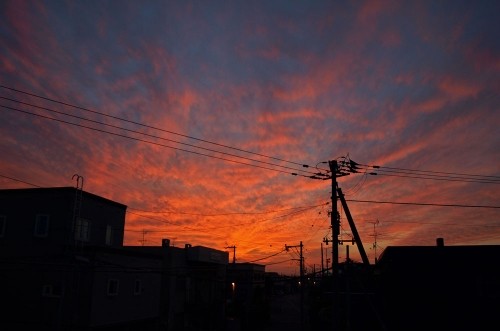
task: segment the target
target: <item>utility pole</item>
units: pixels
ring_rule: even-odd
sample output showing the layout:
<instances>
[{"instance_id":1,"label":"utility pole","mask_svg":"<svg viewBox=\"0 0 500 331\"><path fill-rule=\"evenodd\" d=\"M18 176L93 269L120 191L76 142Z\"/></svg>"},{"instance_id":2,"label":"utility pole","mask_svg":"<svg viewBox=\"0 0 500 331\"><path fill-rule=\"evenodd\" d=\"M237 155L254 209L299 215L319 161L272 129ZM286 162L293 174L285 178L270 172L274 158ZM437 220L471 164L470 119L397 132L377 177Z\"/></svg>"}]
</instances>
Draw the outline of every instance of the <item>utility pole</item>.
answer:
<instances>
[{"instance_id":1,"label":"utility pole","mask_svg":"<svg viewBox=\"0 0 500 331\"><path fill-rule=\"evenodd\" d=\"M299 245L291 246L289 246L285 244L285 249L287 252L290 248L294 248L299 247L299 251L300 273L300 316L301 330L304 330L304 289L305 285L304 278L304 265L303 248L303 244L301 240Z\"/></svg>"},{"instance_id":2,"label":"utility pole","mask_svg":"<svg viewBox=\"0 0 500 331\"><path fill-rule=\"evenodd\" d=\"M340 308L340 303L338 291L339 291L338 266L338 258L339 254L338 249L338 238L340 231L340 226L338 217L337 202L337 179L338 165L336 160L328 161L331 174L331 193L332 209L331 214L332 240L332 259L331 263L332 269L332 314L333 330L337 330L339 316L338 312Z\"/></svg>"},{"instance_id":3,"label":"utility pole","mask_svg":"<svg viewBox=\"0 0 500 331\"><path fill-rule=\"evenodd\" d=\"M323 243L321 243L321 277L324 277L324 265L323 250Z\"/></svg>"},{"instance_id":4,"label":"utility pole","mask_svg":"<svg viewBox=\"0 0 500 331\"><path fill-rule=\"evenodd\" d=\"M232 263L234 264L236 260L235 256L236 252L236 246L234 245L232 246L228 246L224 248L227 249L232 248L233 250L233 259Z\"/></svg>"},{"instance_id":5,"label":"utility pole","mask_svg":"<svg viewBox=\"0 0 500 331\"><path fill-rule=\"evenodd\" d=\"M374 238L374 242L372 246L372 247L374 250L374 262L376 265L378 261L377 252L377 236L378 234L376 230L376 225L380 224L378 218L376 221L370 222L373 224L373 228L374 234L373 233Z\"/></svg>"},{"instance_id":6,"label":"utility pole","mask_svg":"<svg viewBox=\"0 0 500 331\"><path fill-rule=\"evenodd\" d=\"M146 241L148 240L145 239L145 235L148 234L148 231L144 229L142 231L142 240L138 240L138 242L141 242L141 245L144 246Z\"/></svg>"},{"instance_id":7,"label":"utility pole","mask_svg":"<svg viewBox=\"0 0 500 331\"><path fill-rule=\"evenodd\" d=\"M331 220L332 236L331 240L325 239L325 243L332 242L332 248L331 258L332 282L332 324L333 330L337 330L341 327L340 318L340 283L339 260L339 244L343 244L344 240L339 240L340 230L340 215L338 211L337 203L340 197L340 199L353 234L353 238L350 240L354 245L354 240L358 246L359 251L365 265L369 265L362 243L349 210L343 194L337 183L337 177L347 176L353 173L360 173L364 165L359 164L348 157L339 158L341 161L333 160L323 163L328 163L329 167L329 171L316 173L309 178L325 180L331 179L331 194L332 208L330 216ZM347 250L347 257L349 260L349 254ZM371 172L370 175L377 175Z\"/></svg>"},{"instance_id":8,"label":"utility pole","mask_svg":"<svg viewBox=\"0 0 500 331\"><path fill-rule=\"evenodd\" d=\"M329 161L329 165L332 176L332 182L331 186L332 192L331 200L332 202L331 221L332 233L332 272L335 278L337 274L338 268L338 258L339 254L338 245L338 237L340 233L340 225L338 220L337 199L337 177L338 165L336 160L332 160L334 161Z\"/></svg>"}]
</instances>

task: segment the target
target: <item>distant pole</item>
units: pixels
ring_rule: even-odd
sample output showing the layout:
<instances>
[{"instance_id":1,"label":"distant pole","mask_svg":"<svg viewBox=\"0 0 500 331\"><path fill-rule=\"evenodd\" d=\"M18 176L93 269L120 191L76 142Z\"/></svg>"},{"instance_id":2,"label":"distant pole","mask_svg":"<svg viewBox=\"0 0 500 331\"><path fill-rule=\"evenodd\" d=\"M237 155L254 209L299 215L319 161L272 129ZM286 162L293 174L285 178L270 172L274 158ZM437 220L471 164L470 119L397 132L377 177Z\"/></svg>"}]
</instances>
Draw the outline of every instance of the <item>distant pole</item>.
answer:
<instances>
[{"instance_id":1,"label":"distant pole","mask_svg":"<svg viewBox=\"0 0 500 331\"><path fill-rule=\"evenodd\" d=\"M377 235L376 226L379 222L377 218L376 222L373 223L374 229L374 242L373 246L374 250L374 262L376 265L378 261L377 250Z\"/></svg>"},{"instance_id":2,"label":"distant pole","mask_svg":"<svg viewBox=\"0 0 500 331\"><path fill-rule=\"evenodd\" d=\"M323 278L324 274L324 264L323 249L323 243L321 243L321 275Z\"/></svg>"},{"instance_id":3,"label":"distant pole","mask_svg":"<svg viewBox=\"0 0 500 331\"><path fill-rule=\"evenodd\" d=\"M225 247L226 249L231 248L233 249L233 258L232 263L234 264L236 260L235 256L236 252L236 247L234 244L233 246L229 246Z\"/></svg>"},{"instance_id":4,"label":"distant pole","mask_svg":"<svg viewBox=\"0 0 500 331\"><path fill-rule=\"evenodd\" d=\"M295 248L299 247L299 255L300 277L300 290L300 322L300 326L301 330L304 330L304 289L305 285L304 278L304 265L303 248L303 244L301 240L299 245L291 246L285 244L285 250L287 251L291 248Z\"/></svg>"},{"instance_id":5,"label":"distant pole","mask_svg":"<svg viewBox=\"0 0 500 331\"><path fill-rule=\"evenodd\" d=\"M304 275L304 265L303 248L303 244L301 240L300 242L300 279L301 283L300 294L300 314L301 326L301 330L304 330L304 311L303 313L304 307L304 290L305 286Z\"/></svg>"}]
</instances>

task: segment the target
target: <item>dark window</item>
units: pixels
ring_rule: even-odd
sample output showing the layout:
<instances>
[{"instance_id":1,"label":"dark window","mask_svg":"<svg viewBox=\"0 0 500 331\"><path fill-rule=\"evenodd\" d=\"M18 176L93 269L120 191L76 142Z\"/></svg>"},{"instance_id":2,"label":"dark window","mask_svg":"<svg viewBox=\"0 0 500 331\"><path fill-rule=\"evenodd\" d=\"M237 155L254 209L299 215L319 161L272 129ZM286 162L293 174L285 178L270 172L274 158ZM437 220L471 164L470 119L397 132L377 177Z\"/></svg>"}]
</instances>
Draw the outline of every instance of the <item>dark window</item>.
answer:
<instances>
[{"instance_id":1,"label":"dark window","mask_svg":"<svg viewBox=\"0 0 500 331\"><path fill-rule=\"evenodd\" d=\"M35 225L34 234L36 237L46 237L48 236L49 228L49 215L37 214L39 215L36 215Z\"/></svg>"},{"instance_id":2,"label":"dark window","mask_svg":"<svg viewBox=\"0 0 500 331\"><path fill-rule=\"evenodd\" d=\"M0 215L0 237L4 237L5 235L6 225L7 219L5 215Z\"/></svg>"},{"instance_id":3,"label":"dark window","mask_svg":"<svg viewBox=\"0 0 500 331\"><path fill-rule=\"evenodd\" d=\"M142 281L138 279L136 279L135 282L134 291L134 295L138 295L142 294Z\"/></svg>"},{"instance_id":4,"label":"dark window","mask_svg":"<svg viewBox=\"0 0 500 331\"><path fill-rule=\"evenodd\" d=\"M90 221L86 219L78 218L76 223L75 234L75 239L81 241L88 242L90 238Z\"/></svg>"},{"instance_id":5,"label":"dark window","mask_svg":"<svg viewBox=\"0 0 500 331\"><path fill-rule=\"evenodd\" d=\"M111 246L112 244L112 237L113 233L112 228L110 225L107 225L106 230L105 241L106 245Z\"/></svg>"},{"instance_id":6,"label":"dark window","mask_svg":"<svg viewBox=\"0 0 500 331\"><path fill-rule=\"evenodd\" d=\"M119 280L115 279L109 279L108 282L107 290L107 294L110 296L114 296L118 295L119 284Z\"/></svg>"}]
</instances>

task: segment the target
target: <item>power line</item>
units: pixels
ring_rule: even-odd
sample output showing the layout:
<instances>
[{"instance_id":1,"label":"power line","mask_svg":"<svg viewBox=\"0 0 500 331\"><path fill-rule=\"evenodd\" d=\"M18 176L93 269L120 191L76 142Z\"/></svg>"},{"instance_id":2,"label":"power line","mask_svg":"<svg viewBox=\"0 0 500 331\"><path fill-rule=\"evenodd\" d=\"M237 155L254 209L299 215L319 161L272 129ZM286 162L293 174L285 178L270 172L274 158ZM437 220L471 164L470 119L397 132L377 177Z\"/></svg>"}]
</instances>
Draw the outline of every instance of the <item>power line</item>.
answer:
<instances>
[{"instance_id":1,"label":"power line","mask_svg":"<svg viewBox=\"0 0 500 331\"><path fill-rule=\"evenodd\" d=\"M390 167L374 165L367 165L358 163L351 160L346 160L345 162L350 170L354 172L360 172L357 170L376 171L369 174L377 175L414 178L423 179L469 182L500 184L500 176L471 174L450 172L424 170Z\"/></svg>"},{"instance_id":2,"label":"power line","mask_svg":"<svg viewBox=\"0 0 500 331\"><path fill-rule=\"evenodd\" d=\"M488 176L448 172L420 170L371 165L360 164L350 161L357 166L376 169L386 173L370 173L380 175L424 179L455 181L467 182L488 183L498 184L499 176ZM114 119L148 128L153 129L191 139L210 144L239 151L301 166L307 168L311 167L308 165L290 161L225 145L194 137L163 129L111 115L75 105L6 86L0 84L0 87L9 90L77 109ZM109 126L152 137L206 150L252 161L312 174L311 176L302 176L314 179L327 179L323 173L314 173L245 157L180 142L120 127L115 126L65 113L59 112L58 113ZM258 167L258 166L246 163L208 155L187 150L180 149L170 146L165 146L160 144L161 146L215 158L227 161ZM26 103L13 99L2 97L4 99L47 110L57 112L46 108ZM119 135L107 131L81 126L90 129L110 134ZM141 139L120 135L120 136L141 141ZM63 121L59 121L68 124L80 126L76 124ZM265 167L259 167L269 170L280 171ZM391 173L399 173L399 175L389 174ZM299 175L296 173L290 173L293 175ZM153 142L143 141L150 143L154 144ZM25 112L32 115L36 114Z\"/></svg>"},{"instance_id":3,"label":"power line","mask_svg":"<svg viewBox=\"0 0 500 331\"><path fill-rule=\"evenodd\" d=\"M187 135L182 134L168 130L148 125L134 121L103 113L93 110L75 105L53 99L17 89L8 86L0 85L0 87L5 89L24 94L70 107L114 119L133 124L147 128L153 129L175 135L191 139L210 144L243 152L284 162L301 166L306 168L311 167L308 165L286 160L279 158L266 155L250 151L245 150L227 145L222 144Z\"/></svg>"},{"instance_id":4,"label":"power line","mask_svg":"<svg viewBox=\"0 0 500 331\"><path fill-rule=\"evenodd\" d=\"M446 172L437 171L423 170L410 169L381 166L370 166L374 168L397 170L407 171L425 173L443 174L450 175L462 176L479 177L486 177L491 178L500 179L500 176L485 175L469 174L462 173Z\"/></svg>"},{"instance_id":5,"label":"power line","mask_svg":"<svg viewBox=\"0 0 500 331\"><path fill-rule=\"evenodd\" d=\"M431 206L444 207L450 207L473 208L479 208L500 209L500 206L482 205L474 205L452 204L423 203L413 202L402 202L384 201L366 200L350 199L346 199L346 201L351 202L371 203L386 204L409 205ZM301 209L301 210L292 212L283 216L278 216L272 219L280 218L285 216L289 216L298 212L304 211L313 208L329 204L329 202L323 204L307 206L297 207L282 210L278 210L275 212L283 211ZM0 174L0 177L6 178L15 181L23 183L34 187L43 188L41 186L25 181L8 176ZM216 215L218 214L207 215L199 214L199 216L215 216L230 215L234 213L227 213ZM126 212L131 213L140 216L163 222L165 221L160 220L135 213L128 211ZM127 208L133 209L144 212L153 213L164 213L160 212L147 211L130 207ZM270 213L275 211L267 211L265 212L261 212L261 214ZM188 213L178 213L181 214L186 214L191 215ZM168 224L175 225L177 224L170 223ZM233 214L239 214L238 212Z\"/></svg>"},{"instance_id":6,"label":"power line","mask_svg":"<svg viewBox=\"0 0 500 331\"><path fill-rule=\"evenodd\" d=\"M402 220L394 221L388 220L384 220L384 223L388 223L409 224L429 225L446 226L458 226L462 227L466 226L475 227L488 227L495 228L500 227L500 224L496 225L484 224L479 225L477 224L465 224L451 223L435 222L413 221ZM378 236L389 236L386 234L382 233L381 235L379 232ZM389 235L390 237L394 237L392 236Z\"/></svg>"},{"instance_id":7,"label":"power line","mask_svg":"<svg viewBox=\"0 0 500 331\"><path fill-rule=\"evenodd\" d=\"M301 206L289 208L259 212L233 212L214 214L192 213L176 211L151 211L129 207L131 209L136 210L140 212L156 214L177 214L197 216L214 217L220 216L243 215L258 215L274 213L299 209L305 208L303 209L313 208L329 204L329 202L324 203L316 205L305 206Z\"/></svg>"},{"instance_id":8,"label":"power line","mask_svg":"<svg viewBox=\"0 0 500 331\"><path fill-rule=\"evenodd\" d=\"M253 164L230 159L217 156L180 148L171 146L138 138L125 135L104 130L70 122L64 120L58 119L43 115L29 112L29 111L22 110L7 106L1 105L0 106L4 108L47 119L71 125L92 130L95 131L110 134L116 136L150 144L158 146L203 156L244 165L251 166L263 169L289 174L296 176L310 177L303 175L297 173L280 170L258 165ZM304 170L300 170L296 169L296 170L305 172ZM254 160L252 161L259 162L258 160ZM283 167L279 165L273 165L281 167Z\"/></svg>"},{"instance_id":9,"label":"power line","mask_svg":"<svg viewBox=\"0 0 500 331\"><path fill-rule=\"evenodd\" d=\"M32 186L40 188L42 188L42 187L35 184L34 184L21 180L7 176L3 175L0 174L0 177L6 178L11 180L19 182Z\"/></svg>"},{"instance_id":10,"label":"power line","mask_svg":"<svg viewBox=\"0 0 500 331\"><path fill-rule=\"evenodd\" d=\"M353 202L373 203L384 204L389 204L410 205L435 206L442 207L454 207L475 208L483 208L500 209L500 206L478 205L473 205L451 204L446 204L428 203L406 202L398 202L384 201L362 200L350 199L346 199L346 201Z\"/></svg>"},{"instance_id":11,"label":"power line","mask_svg":"<svg viewBox=\"0 0 500 331\"><path fill-rule=\"evenodd\" d=\"M252 263L263 260L273 257L282 253L286 250L284 249L280 251L269 256L262 258L257 259L255 260L249 261L246 263Z\"/></svg>"},{"instance_id":12,"label":"power line","mask_svg":"<svg viewBox=\"0 0 500 331\"><path fill-rule=\"evenodd\" d=\"M288 259L286 260L279 261L277 262L264 264L264 266L266 266L280 264L291 261L293 259Z\"/></svg>"},{"instance_id":13,"label":"power line","mask_svg":"<svg viewBox=\"0 0 500 331\"><path fill-rule=\"evenodd\" d=\"M255 225L255 224L274 220L295 215L299 214L318 207L329 204L329 202L321 204L303 207L294 207L287 210L292 210L291 212L269 218L261 219L248 222L226 225L222 226L220 225L212 227L205 226L204 231L183 225L179 225L171 222L151 217L140 215L142 214L135 213L128 211L126 212L150 219L151 220L160 222L168 224L175 226L179 226L198 231L205 232L209 232L205 230L212 230L224 228L230 228L243 226L248 225ZM275 224L274 227L279 226L279 224Z\"/></svg>"},{"instance_id":14,"label":"power line","mask_svg":"<svg viewBox=\"0 0 500 331\"><path fill-rule=\"evenodd\" d=\"M406 175L400 175L385 173L377 173L379 172L375 173L378 175L385 176L400 177L420 179L424 179L437 180L447 181L468 182L478 183L493 184L500 184L500 181L494 180L479 179L475 179L463 177L464 178L456 177L450 177L434 175L421 176L417 174L413 175L410 174Z\"/></svg>"},{"instance_id":15,"label":"power line","mask_svg":"<svg viewBox=\"0 0 500 331\"><path fill-rule=\"evenodd\" d=\"M268 162L228 153L221 151L203 147L178 141L150 134L143 132L122 127L83 117L44 107L43 107L29 103L23 102L19 100L4 97L0 96L0 98L43 110L62 115L105 126L110 127L145 136L162 140L203 150L218 153L225 155L260 163L283 168L286 169L302 172L312 174L310 175L315 175L315 173L309 171L303 170ZM30 114L35 115L35 113L28 112L14 108L2 105L2 107L12 110L24 112Z\"/></svg>"}]
</instances>

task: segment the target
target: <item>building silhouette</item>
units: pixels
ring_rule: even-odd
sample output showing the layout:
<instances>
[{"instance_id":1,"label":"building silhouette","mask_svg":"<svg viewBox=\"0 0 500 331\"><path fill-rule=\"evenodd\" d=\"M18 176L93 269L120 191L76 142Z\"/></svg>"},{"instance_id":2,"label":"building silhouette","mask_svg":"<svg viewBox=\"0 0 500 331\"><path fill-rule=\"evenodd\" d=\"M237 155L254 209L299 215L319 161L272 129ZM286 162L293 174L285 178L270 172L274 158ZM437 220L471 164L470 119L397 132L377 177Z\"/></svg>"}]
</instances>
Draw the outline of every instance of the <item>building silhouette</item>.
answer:
<instances>
[{"instance_id":1,"label":"building silhouette","mask_svg":"<svg viewBox=\"0 0 500 331\"><path fill-rule=\"evenodd\" d=\"M289 330L286 318L297 318L297 304L301 305L301 330L330 330L334 324L337 330L362 331L387 331L439 329L448 330L488 330L498 327L497 317L500 310L500 245L469 246L446 246L440 237L433 246L389 246L382 253L376 264L368 265L350 260L339 265L339 274L335 279L324 273L305 276L303 284L298 287L298 279L265 272L265 266L251 263L229 263L229 252L201 246L173 247L166 237L159 246L123 246L126 205L71 187L0 190L0 330L33 329L37 330L154 331L160 330L177 331ZM306 297L297 300L299 292Z\"/></svg>"},{"instance_id":2,"label":"building silhouette","mask_svg":"<svg viewBox=\"0 0 500 331\"><path fill-rule=\"evenodd\" d=\"M435 246L389 246L383 252L375 268L377 304L381 314L384 318L388 330L423 330L432 327L444 330L490 330L499 326L498 316L500 307L500 245L445 246L443 238L438 238Z\"/></svg>"},{"instance_id":3,"label":"building silhouette","mask_svg":"<svg viewBox=\"0 0 500 331\"><path fill-rule=\"evenodd\" d=\"M14 330L28 328L39 330L222 330L225 321L226 289L225 275L229 257L228 252L200 246L187 245L183 248L171 247L169 239L164 239L161 246L123 246L126 206L76 188L62 187L54 188L12 189L0 190L0 258L1 262L0 285L1 294L0 325L3 330Z\"/></svg>"}]
</instances>

